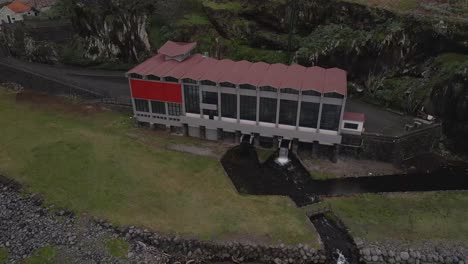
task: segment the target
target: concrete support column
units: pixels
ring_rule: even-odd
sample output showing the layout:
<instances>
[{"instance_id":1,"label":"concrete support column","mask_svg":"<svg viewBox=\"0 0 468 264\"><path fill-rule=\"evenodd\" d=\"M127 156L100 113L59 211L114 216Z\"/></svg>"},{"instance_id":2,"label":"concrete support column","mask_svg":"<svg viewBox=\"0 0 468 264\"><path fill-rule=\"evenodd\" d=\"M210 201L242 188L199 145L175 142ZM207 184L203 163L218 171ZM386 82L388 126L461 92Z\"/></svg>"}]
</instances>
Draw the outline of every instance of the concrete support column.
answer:
<instances>
[{"instance_id":1,"label":"concrete support column","mask_svg":"<svg viewBox=\"0 0 468 264\"><path fill-rule=\"evenodd\" d=\"M312 150L312 157L313 159L317 159L318 158L319 150L319 143L318 141L314 141L313 143Z\"/></svg>"},{"instance_id":2,"label":"concrete support column","mask_svg":"<svg viewBox=\"0 0 468 264\"><path fill-rule=\"evenodd\" d=\"M341 108L340 119L338 131L338 134L341 134L342 127L343 123L343 119L345 110L347 97L345 96L343 99L342 107Z\"/></svg>"},{"instance_id":3,"label":"concrete support column","mask_svg":"<svg viewBox=\"0 0 468 264\"><path fill-rule=\"evenodd\" d=\"M322 116L323 104L324 99L324 95L322 93L320 99L320 104L318 120L317 127L317 133L320 133L320 129Z\"/></svg>"},{"instance_id":4,"label":"concrete support column","mask_svg":"<svg viewBox=\"0 0 468 264\"><path fill-rule=\"evenodd\" d=\"M217 139L221 141L224 139L223 134L223 130L222 128L218 128L217 131Z\"/></svg>"},{"instance_id":5,"label":"concrete support column","mask_svg":"<svg viewBox=\"0 0 468 264\"><path fill-rule=\"evenodd\" d=\"M258 134L254 134L254 146L259 147L260 145L260 135Z\"/></svg>"},{"instance_id":6,"label":"concrete support column","mask_svg":"<svg viewBox=\"0 0 468 264\"><path fill-rule=\"evenodd\" d=\"M236 131L235 134L235 143L238 144L240 143L241 133L240 131Z\"/></svg>"},{"instance_id":7,"label":"concrete support column","mask_svg":"<svg viewBox=\"0 0 468 264\"><path fill-rule=\"evenodd\" d=\"M293 139L292 144L292 151L294 154L298 154L299 142L299 140L297 139Z\"/></svg>"},{"instance_id":8,"label":"concrete support column","mask_svg":"<svg viewBox=\"0 0 468 264\"><path fill-rule=\"evenodd\" d=\"M280 95L280 89L278 89L277 94L277 101L276 118L276 126L278 129L279 125L279 121L280 107L281 96Z\"/></svg>"},{"instance_id":9,"label":"concrete support column","mask_svg":"<svg viewBox=\"0 0 468 264\"><path fill-rule=\"evenodd\" d=\"M278 147L279 141L277 136L274 136L273 139L273 149L277 149Z\"/></svg>"},{"instance_id":10,"label":"concrete support column","mask_svg":"<svg viewBox=\"0 0 468 264\"><path fill-rule=\"evenodd\" d=\"M180 114L184 115L186 114L185 103L185 96L183 80L181 79L180 78L179 83L181 86L182 99L181 108L182 113Z\"/></svg>"},{"instance_id":11,"label":"concrete support column","mask_svg":"<svg viewBox=\"0 0 468 264\"><path fill-rule=\"evenodd\" d=\"M129 83L130 91L132 106L134 114L134 116L136 112L136 108L132 92L131 85L131 78L129 78Z\"/></svg>"},{"instance_id":12,"label":"concrete support column","mask_svg":"<svg viewBox=\"0 0 468 264\"><path fill-rule=\"evenodd\" d=\"M256 103L257 101L256 108L256 125L259 125L259 121L260 105L260 88L258 87L256 87Z\"/></svg>"},{"instance_id":13,"label":"concrete support column","mask_svg":"<svg viewBox=\"0 0 468 264\"><path fill-rule=\"evenodd\" d=\"M218 119L220 122L222 117L221 108L222 108L221 101L221 88L218 82L217 86L218 96Z\"/></svg>"},{"instance_id":14,"label":"concrete support column","mask_svg":"<svg viewBox=\"0 0 468 264\"><path fill-rule=\"evenodd\" d=\"M206 127L202 126L200 126L199 129L200 139L206 139Z\"/></svg>"},{"instance_id":15,"label":"concrete support column","mask_svg":"<svg viewBox=\"0 0 468 264\"><path fill-rule=\"evenodd\" d=\"M189 131L188 124L183 124L182 127L183 131L183 135L187 137L189 136Z\"/></svg>"},{"instance_id":16,"label":"concrete support column","mask_svg":"<svg viewBox=\"0 0 468 264\"><path fill-rule=\"evenodd\" d=\"M203 118L203 109L201 108L203 100L202 93L202 87L201 82L197 81L197 82L199 89L199 98L200 114L200 118Z\"/></svg>"},{"instance_id":17,"label":"concrete support column","mask_svg":"<svg viewBox=\"0 0 468 264\"><path fill-rule=\"evenodd\" d=\"M239 85L236 85L237 99L237 115L236 113L237 119L237 123L240 123L240 89Z\"/></svg>"},{"instance_id":18,"label":"concrete support column","mask_svg":"<svg viewBox=\"0 0 468 264\"><path fill-rule=\"evenodd\" d=\"M302 91L300 91L300 93L298 97L298 107L297 111L296 126L296 130L300 129L299 128L300 122L300 116L302 104Z\"/></svg>"},{"instance_id":19,"label":"concrete support column","mask_svg":"<svg viewBox=\"0 0 468 264\"><path fill-rule=\"evenodd\" d=\"M333 147L332 155L331 160L333 163L337 163L338 162L338 158L340 147L340 145L339 144L335 144Z\"/></svg>"}]
</instances>

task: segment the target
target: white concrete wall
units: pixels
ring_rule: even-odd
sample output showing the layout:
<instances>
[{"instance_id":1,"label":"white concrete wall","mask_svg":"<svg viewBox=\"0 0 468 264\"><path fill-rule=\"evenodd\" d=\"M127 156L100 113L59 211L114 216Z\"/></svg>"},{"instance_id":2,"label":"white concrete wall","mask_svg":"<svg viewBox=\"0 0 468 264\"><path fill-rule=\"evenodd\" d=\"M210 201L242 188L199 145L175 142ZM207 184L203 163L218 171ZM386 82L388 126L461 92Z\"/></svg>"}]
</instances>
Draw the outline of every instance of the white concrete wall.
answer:
<instances>
[{"instance_id":1,"label":"white concrete wall","mask_svg":"<svg viewBox=\"0 0 468 264\"><path fill-rule=\"evenodd\" d=\"M1 9L0 10L0 24L7 23L9 23L8 16L10 17L11 21L11 23L22 21L24 16L27 15L34 15L34 11L30 11L22 13L16 13L11 10L7 7L6 6Z\"/></svg>"}]
</instances>

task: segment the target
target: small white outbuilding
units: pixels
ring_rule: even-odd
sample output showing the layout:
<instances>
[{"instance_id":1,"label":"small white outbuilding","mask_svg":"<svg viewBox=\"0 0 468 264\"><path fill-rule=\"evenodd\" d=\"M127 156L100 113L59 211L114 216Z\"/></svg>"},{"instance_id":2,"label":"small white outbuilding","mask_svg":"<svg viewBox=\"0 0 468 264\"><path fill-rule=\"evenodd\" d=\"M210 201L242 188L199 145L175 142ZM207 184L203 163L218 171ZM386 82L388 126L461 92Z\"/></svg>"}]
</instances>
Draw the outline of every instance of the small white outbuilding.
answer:
<instances>
[{"instance_id":1,"label":"small white outbuilding","mask_svg":"<svg viewBox=\"0 0 468 264\"><path fill-rule=\"evenodd\" d=\"M33 16L37 14L35 10L31 7L24 4L18 1L14 1L0 9L0 24L12 24L23 20L24 16Z\"/></svg>"}]
</instances>

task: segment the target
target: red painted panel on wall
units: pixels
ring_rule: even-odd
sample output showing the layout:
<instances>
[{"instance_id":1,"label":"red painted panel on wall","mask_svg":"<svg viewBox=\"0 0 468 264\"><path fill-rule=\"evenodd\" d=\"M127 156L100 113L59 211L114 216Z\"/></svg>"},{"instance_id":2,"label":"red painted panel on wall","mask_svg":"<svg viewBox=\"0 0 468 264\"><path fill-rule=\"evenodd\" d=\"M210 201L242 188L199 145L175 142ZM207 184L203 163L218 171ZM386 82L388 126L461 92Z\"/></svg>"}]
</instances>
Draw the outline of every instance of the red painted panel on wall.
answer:
<instances>
[{"instance_id":1,"label":"red painted panel on wall","mask_svg":"<svg viewBox=\"0 0 468 264\"><path fill-rule=\"evenodd\" d=\"M169 102L182 103L182 93L180 84L159 82L140 80L135 80L131 79L130 82L132 93L133 98L145 99L149 100Z\"/></svg>"}]
</instances>

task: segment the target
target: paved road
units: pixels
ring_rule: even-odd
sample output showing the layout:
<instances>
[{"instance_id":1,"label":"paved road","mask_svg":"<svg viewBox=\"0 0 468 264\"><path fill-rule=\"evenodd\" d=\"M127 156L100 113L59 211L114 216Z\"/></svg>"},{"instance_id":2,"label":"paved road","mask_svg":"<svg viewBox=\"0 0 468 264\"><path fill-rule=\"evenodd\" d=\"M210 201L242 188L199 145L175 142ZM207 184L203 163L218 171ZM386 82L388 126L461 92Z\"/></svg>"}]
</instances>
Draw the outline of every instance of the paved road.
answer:
<instances>
[{"instance_id":1,"label":"paved road","mask_svg":"<svg viewBox=\"0 0 468 264\"><path fill-rule=\"evenodd\" d=\"M0 63L4 63L17 68L23 69L46 76L50 78L70 83L89 90L97 92L111 98L116 98L122 101L129 101L130 95L128 81L125 77L125 73L118 71L110 71L86 69L82 68L66 66L55 66L21 61L10 57L4 58L0 58ZM346 107L346 111L355 112L363 112L366 116L366 121L365 126L366 132L383 134L388 135L399 135L403 133L405 125L412 123L412 118L398 115L387 111L376 106L368 104L358 100L348 99Z\"/></svg>"},{"instance_id":2,"label":"paved road","mask_svg":"<svg viewBox=\"0 0 468 264\"><path fill-rule=\"evenodd\" d=\"M18 68L27 70L47 77L65 82L105 95L106 97L119 98L129 98L130 94L128 85L128 81L125 77L125 73L116 71L92 70L74 67L64 66L55 66L21 61L10 57L0 58L0 62Z\"/></svg>"},{"instance_id":3,"label":"paved road","mask_svg":"<svg viewBox=\"0 0 468 264\"><path fill-rule=\"evenodd\" d=\"M346 106L346 111L353 112L360 112L366 115L365 127L365 131L371 133L376 133L385 135L390 136L398 136L404 134L406 124L412 124L414 117L408 116L404 116L390 112L384 109L377 106L372 105L359 100L353 99L348 99Z\"/></svg>"}]
</instances>

